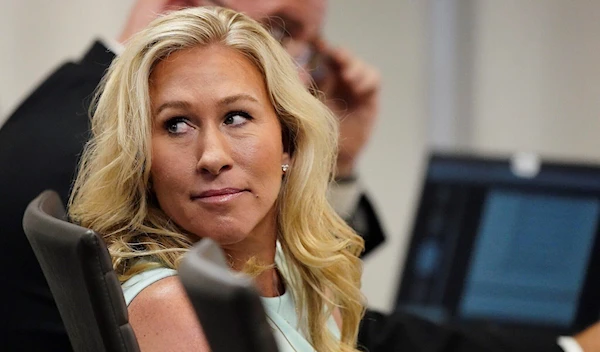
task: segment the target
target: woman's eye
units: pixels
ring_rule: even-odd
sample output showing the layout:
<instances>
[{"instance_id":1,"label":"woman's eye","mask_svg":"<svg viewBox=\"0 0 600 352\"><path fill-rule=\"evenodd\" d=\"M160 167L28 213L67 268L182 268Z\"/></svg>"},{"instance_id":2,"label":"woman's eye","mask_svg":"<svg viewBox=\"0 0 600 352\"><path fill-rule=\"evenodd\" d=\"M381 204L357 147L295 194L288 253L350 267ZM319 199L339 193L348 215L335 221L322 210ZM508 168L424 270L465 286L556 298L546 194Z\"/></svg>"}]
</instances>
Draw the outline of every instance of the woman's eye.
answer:
<instances>
[{"instance_id":1,"label":"woman's eye","mask_svg":"<svg viewBox=\"0 0 600 352\"><path fill-rule=\"evenodd\" d=\"M226 125L230 125L235 126L244 124L244 123L253 118L248 114L248 113L240 111L235 111L237 112L232 112L226 115L224 120L224 124Z\"/></svg>"},{"instance_id":2,"label":"woman's eye","mask_svg":"<svg viewBox=\"0 0 600 352\"><path fill-rule=\"evenodd\" d=\"M191 129L191 127L184 118L174 118L165 122L165 128L169 134L180 134L184 133L190 129Z\"/></svg>"}]
</instances>

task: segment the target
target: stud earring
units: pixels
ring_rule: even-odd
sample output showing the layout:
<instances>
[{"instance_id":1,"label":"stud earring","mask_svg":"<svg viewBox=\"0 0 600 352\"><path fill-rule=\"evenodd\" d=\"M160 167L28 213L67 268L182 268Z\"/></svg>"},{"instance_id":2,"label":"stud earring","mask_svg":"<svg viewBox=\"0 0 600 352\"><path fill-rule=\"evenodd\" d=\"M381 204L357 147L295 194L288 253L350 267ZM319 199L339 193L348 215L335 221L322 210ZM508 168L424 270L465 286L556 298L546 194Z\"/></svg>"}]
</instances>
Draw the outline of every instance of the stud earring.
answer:
<instances>
[{"instance_id":1,"label":"stud earring","mask_svg":"<svg viewBox=\"0 0 600 352\"><path fill-rule=\"evenodd\" d=\"M286 173L289 168L289 164L282 164L281 166L283 173Z\"/></svg>"}]
</instances>

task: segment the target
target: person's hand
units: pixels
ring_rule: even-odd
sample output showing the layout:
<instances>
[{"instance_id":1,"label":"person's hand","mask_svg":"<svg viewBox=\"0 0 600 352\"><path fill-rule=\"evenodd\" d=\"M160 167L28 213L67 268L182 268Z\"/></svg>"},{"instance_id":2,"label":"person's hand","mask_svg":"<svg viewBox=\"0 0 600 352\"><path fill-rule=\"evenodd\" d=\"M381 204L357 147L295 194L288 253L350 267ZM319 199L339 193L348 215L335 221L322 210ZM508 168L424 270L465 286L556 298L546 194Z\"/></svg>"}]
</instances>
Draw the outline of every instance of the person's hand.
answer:
<instances>
[{"instance_id":1,"label":"person's hand","mask_svg":"<svg viewBox=\"0 0 600 352\"><path fill-rule=\"evenodd\" d=\"M315 44L317 49L324 58L325 71L322 78L315 79L318 87L325 95L327 105L340 119L340 128L339 151L337 165L336 177L341 178L351 176L353 172L357 158L369 139L379 110L379 97L381 82L379 71L350 53L346 49L329 47L324 41L320 40Z\"/></svg>"},{"instance_id":2,"label":"person's hand","mask_svg":"<svg viewBox=\"0 0 600 352\"><path fill-rule=\"evenodd\" d=\"M170 11L190 7L203 5L204 1L200 0L137 0L131 11L122 33L118 38L119 43L123 43L128 40L131 36L144 28L153 20L161 14Z\"/></svg>"},{"instance_id":3,"label":"person's hand","mask_svg":"<svg viewBox=\"0 0 600 352\"><path fill-rule=\"evenodd\" d=\"M598 322L573 337L578 343L581 347L584 352L593 352L600 351L600 322Z\"/></svg>"}]
</instances>

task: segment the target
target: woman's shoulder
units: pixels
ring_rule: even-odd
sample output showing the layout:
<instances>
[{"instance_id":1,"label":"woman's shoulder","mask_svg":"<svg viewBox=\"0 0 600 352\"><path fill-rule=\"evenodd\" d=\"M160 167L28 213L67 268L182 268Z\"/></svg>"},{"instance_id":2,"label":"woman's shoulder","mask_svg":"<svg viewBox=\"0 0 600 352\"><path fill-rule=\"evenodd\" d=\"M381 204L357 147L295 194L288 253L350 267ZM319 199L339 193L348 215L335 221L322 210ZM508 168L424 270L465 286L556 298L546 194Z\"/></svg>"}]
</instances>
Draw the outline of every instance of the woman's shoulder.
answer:
<instances>
[{"instance_id":1,"label":"woman's shoulder","mask_svg":"<svg viewBox=\"0 0 600 352\"><path fill-rule=\"evenodd\" d=\"M143 271L133 276L121 285L127 306L129 306L133 299L141 293L145 289L155 283L165 278L175 276L176 276L178 271L164 267L159 267Z\"/></svg>"},{"instance_id":2,"label":"woman's shoulder","mask_svg":"<svg viewBox=\"0 0 600 352\"><path fill-rule=\"evenodd\" d=\"M210 351L200 323L180 281L176 276L170 275L153 282L138 294L128 307L129 320L138 339L141 350L154 352L167 350L188 351Z\"/></svg>"}]
</instances>

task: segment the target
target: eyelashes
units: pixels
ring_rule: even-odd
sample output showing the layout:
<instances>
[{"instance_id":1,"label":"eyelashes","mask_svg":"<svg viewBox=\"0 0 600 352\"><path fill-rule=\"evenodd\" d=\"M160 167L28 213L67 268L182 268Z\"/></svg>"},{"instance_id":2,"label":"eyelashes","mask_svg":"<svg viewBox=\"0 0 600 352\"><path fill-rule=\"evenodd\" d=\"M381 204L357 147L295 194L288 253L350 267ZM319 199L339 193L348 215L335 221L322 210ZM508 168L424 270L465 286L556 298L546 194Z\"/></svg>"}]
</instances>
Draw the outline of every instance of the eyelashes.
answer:
<instances>
[{"instance_id":1,"label":"eyelashes","mask_svg":"<svg viewBox=\"0 0 600 352\"><path fill-rule=\"evenodd\" d=\"M163 123L164 130L171 134L177 135L178 134L182 134L186 132L190 129L194 128L193 124L189 118L182 116L177 116L170 118ZM222 124L228 126L236 127L244 125L245 123L254 119L248 112L241 110L237 110L226 113L223 119Z\"/></svg>"},{"instance_id":2,"label":"eyelashes","mask_svg":"<svg viewBox=\"0 0 600 352\"><path fill-rule=\"evenodd\" d=\"M235 126L244 124L245 122L253 119L253 118L249 113L239 110L241 111L233 111L226 114L223 123L226 125L231 125ZM241 117L237 120L236 117Z\"/></svg>"},{"instance_id":3,"label":"eyelashes","mask_svg":"<svg viewBox=\"0 0 600 352\"><path fill-rule=\"evenodd\" d=\"M179 117L175 117L171 118L164 122L164 126L163 126L166 131L171 134L179 134L184 133L187 129L188 128L192 128L189 123L188 119L184 117L178 116Z\"/></svg>"}]
</instances>

